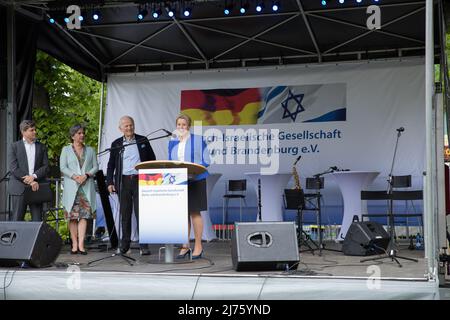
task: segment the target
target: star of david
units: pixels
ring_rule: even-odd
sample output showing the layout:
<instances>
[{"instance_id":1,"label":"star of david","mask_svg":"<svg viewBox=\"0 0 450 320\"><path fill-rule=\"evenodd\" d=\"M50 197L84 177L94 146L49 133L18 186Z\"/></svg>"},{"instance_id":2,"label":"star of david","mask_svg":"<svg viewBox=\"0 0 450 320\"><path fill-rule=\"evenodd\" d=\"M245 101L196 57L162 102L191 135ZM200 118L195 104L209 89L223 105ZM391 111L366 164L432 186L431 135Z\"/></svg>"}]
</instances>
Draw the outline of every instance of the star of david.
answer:
<instances>
[{"instance_id":1,"label":"star of david","mask_svg":"<svg viewBox=\"0 0 450 320\"><path fill-rule=\"evenodd\" d=\"M174 180L176 180L174 175L171 175L169 178L169 183L172 184L176 181Z\"/></svg>"},{"instance_id":2,"label":"star of david","mask_svg":"<svg viewBox=\"0 0 450 320\"><path fill-rule=\"evenodd\" d=\"M284 110L282 119L291 118L294 123L296 120L297 115L305 110L303 106L301 105L302 99L303 101L304 94L300 94L294 95L290 89L287 97L281 104L281 105L283 109ZM290 109L296 109L292 111L288 108L292 106L294 107Z\"/></svg>"}]
</instances>

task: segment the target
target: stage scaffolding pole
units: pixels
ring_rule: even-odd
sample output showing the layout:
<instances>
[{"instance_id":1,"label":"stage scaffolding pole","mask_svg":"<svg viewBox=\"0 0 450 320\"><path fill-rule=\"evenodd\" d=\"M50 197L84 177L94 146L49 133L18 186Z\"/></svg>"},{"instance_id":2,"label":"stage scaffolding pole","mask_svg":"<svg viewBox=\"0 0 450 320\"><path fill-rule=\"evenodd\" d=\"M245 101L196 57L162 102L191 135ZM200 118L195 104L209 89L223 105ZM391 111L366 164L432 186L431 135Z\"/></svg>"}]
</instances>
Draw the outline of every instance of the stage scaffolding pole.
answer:
<instances>
[{"instance_id":1,"label":"stage scaffolding pole","mask_svg":"<svg viewBox=\"0 0 450 320\"><path fill-rule=\"evenodd\" d=\"M436 242L435 225L437 216L436 211L435 199L436 191L435 163L436 157L435 143L434 112L433 104L434 88L434 46L433 23L433 0L426 0L425 23L425 41L426 45L425 50L425 120L426 142L426 175L424 179L424 223L425 235L424 239L425 245L425 255L428 265L428 275L430 279L436 280L437 275L436 264Z\"/></svg>"},{"instance_id":2,"label":"stage scaffolding pole","mask_svg":"<svg viewBox=\"0 0 450 320\"><path fill-rule=\"evenodd\" d=\"M102 128L103 105L104 97L104 81L102 78L101 91L100 101L99 112L99 120L98 139L98 145L97 147L98 151L96 152L100 153L101 148ZM92 234L95 235L96 225L96 219L93 219L92 228Z\"/></svg>"},{"instance_id":3,"label":"stage scaffolding pole","mask_svg":"<svg viewBox=\"0 0 450 320\"><path fill-rule=\"evenodd\" d=\"M14 2L6 2L6 31L5 33L6 39L1 39L1 41L6 41L6 94L6 99L3 101L0 100L0 141L1 145L0 150L0 180L10 170L8 160L9 146L16 140L16 115L17 113L16 100L16 32ZM7 183L5 181L0 184L0 212L5 210L3 219L9 218L9 204L7 188Z\"/></svg>"},{"instance_id":4,"label":"stage scaffolding pole","mask_svg":"<svg viewBox=\"0 0 450 320\"><path fill-rule=\"evenodd\" d=\"M436 160L436 180L438 193L437 196L437 209L436 232L437 236L436 239L437 243L436 245L441 253L443 248L447 248L446 227L445 188L445 173L444 150L444 127L445 121L444 116L443 95L441 91L436 90L435 100L436 110Z\"/></svg>"},{"instance_id":5,"label":"stage scaffolding pole","mask_svg":"<svg viewBox=\"0 0 450 320\"><path fill-rule=\"evenodd\" d=\"M6 148L16 140L17 107L16 102L16 84L15 86L16 78L16 33L14 4L12 3L7 6L6 12L7 18L7 92L6 127ZM6 162L7 171L9 169L9 163Z\"/></svg>"},{"instance_id":6,"label":"stage scaffolding pole","mask_svg":"<svg viewBox=\"0 0 450 320\"><path fill-rule=\"evenodd\" d=\"M101 148L102 127L103 108L104 92L104 82L102 79L101 92L100 102L99 113L99 121L98 140L98 153L100 152Z\"/></svg>"}]
</instances>

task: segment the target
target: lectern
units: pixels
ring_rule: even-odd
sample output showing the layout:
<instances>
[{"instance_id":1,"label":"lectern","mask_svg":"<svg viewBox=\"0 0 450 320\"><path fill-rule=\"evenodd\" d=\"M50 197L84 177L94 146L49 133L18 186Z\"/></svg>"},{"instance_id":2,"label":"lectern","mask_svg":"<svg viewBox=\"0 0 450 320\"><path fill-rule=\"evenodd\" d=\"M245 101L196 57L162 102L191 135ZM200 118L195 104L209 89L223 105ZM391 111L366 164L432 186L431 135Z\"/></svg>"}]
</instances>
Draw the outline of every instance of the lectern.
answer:
<instances>
[{"instance_id":1,"label":"lectern","mask_svg":"<svg viewBox=\"0 0 450 320\"><path fill-rule=\"evenodd\" d=\"M188 181L194 178L198 175L206 171L205 167L201 165L189 162L155 160L140 163L135 167L139 172L139 242L150 244L165 244L165 263L173 263L173 245L187 243L189 239L188 230Z\"/></svg>"}]
</instances>

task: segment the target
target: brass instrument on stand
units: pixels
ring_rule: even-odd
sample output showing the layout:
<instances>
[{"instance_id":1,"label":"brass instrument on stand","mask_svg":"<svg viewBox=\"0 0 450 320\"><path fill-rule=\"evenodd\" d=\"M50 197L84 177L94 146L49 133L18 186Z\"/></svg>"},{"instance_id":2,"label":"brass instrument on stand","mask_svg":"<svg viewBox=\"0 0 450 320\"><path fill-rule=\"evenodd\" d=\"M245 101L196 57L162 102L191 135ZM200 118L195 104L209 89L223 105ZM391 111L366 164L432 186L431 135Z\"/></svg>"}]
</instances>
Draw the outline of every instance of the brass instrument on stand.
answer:
<instances>
[{"instance_id":1,"label":"brass instrument on stand","mask_svg":"<svg viewBox=\"0 0 450 320\"><path fill-rule=\"evenodd\" d=\"M294 179L295 184L293 189L299 190L303 190L302 189L298 172L297 173L296 165L299 160L300 160L301 156L299 156L295 162L294 161L292 172Z\"/></svg>"},{"instance_id":2,"label":"brass instrument on stand","mask_svg":"<svg viewBox=\"0 0 450 320\"><path fill-rule=\"evenodd\" d=\"M305 208L305 196L302 188L300 182L300 178L296 168L296 164L297 164L301 157L300 155L296 160L293 165L292 172L294 179L295 184L293 189L285 189L286 205L286 209L293 209L297 210L297 242L299 250L303 246L307 246L309 251L313 254L315 249L309 244L312 243L318 250L319 247L310 237L303 229L303 211Z\"/></svg>"}]
</instances>

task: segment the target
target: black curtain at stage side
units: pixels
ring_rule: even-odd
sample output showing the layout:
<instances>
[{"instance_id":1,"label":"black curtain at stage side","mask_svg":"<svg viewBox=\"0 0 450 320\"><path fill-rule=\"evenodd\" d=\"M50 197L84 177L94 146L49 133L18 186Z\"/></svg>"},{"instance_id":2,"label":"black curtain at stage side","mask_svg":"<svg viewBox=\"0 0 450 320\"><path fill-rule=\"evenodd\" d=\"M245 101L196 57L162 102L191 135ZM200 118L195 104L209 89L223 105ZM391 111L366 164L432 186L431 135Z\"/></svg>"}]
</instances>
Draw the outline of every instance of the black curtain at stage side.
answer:
<instances>
[{"instance_id":1,"label":"black curtain at stage side","mask_svg":"<svg viewBox=\"0 0 450 320\"><path fill-rule=\"evenodd\" d=\"M32 106L35 68L36 56L36 46L39 29L39 25L32 20L17 14L16 15L16 92L17 118L16 129L18 134L17 137L20 137L19 126L20 122L23 120L32 118Z\"/></svg>"},{"instance_id":2,"label":"black curtain at stage side","mask_svg":"<svg viewBox=\"0 0 450 320\"><path fill-rule=\"evenodd\" d=\"M17 122L15 126L19 137L20 132L18 126L20 122L25 119L31 119L34 78L36 54L36 44L37 36L39 31L36 23L16 13L15 19L16 29L16 63L15 86L15 90L17 110ZM0 100L7 100L7 94L7 31L8 33L6 8L0 6Z\"/></svg>"},{"instance_id":3,"label":"black curtain at stage side","mask_svg":"<svg viewBox=\"0 0 450 320\"><path fill-rule=\"evenodd\" d=\"M100 65L65 33L56 26L43 22L41 24L41 28L38 39L37 44L38 49L45 52L55 58L81 73L89 77L98 81L102 81L102 71ZM89 43L84 43L85 45L89 47Z\"/></svg>"},{"instance_id":4,"label":"black curtain at stage side","mask_svg":"<svg viewBox=\"0 0 450 320\"><path fill-rule=\"evenodd\" d=\"M0 100L7 100L7 54L6 47L7 43L6 32L6 10L4 7L0 7Z\"/></svg>"}]
</instances>

